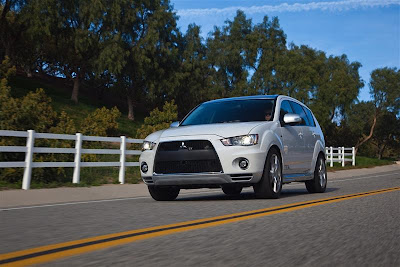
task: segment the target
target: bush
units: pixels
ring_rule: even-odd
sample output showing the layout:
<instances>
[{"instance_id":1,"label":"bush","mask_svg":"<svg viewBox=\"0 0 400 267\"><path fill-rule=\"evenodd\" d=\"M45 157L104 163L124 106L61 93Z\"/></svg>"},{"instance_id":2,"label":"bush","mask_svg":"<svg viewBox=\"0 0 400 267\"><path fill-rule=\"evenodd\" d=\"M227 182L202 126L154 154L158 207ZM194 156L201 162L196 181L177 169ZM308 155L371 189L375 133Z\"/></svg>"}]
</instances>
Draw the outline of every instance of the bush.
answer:
<instances>
[{"instance_id":1,"label":"bush","mask_svg":"<svg viewBox=\"0 0 400 267\"><path fill-rule=\"evenodd\" d=\"M111 109L108 109L104 107L100 109L96 109L93 113L89 114L87 118L83 121L81 129L81 133L85 135L102 136L115 136L119 134L118 128L118 124L117 119L121 116L121 112L115 107Z\"/></svg>"},{"instance_id":2,"label":"bush","mask_svg":"<svg viewBox=\"0 0 400 267\"><path fill-rule=\"evenodd\" d=\"M144 138L148 135L156 131L168 128L172 122L177 120L178 114L177 110L178 108L173 100L170 102L165 102L162 112L157 108L150 112L150 116L144 119L144 123L141 127L137 132L138 138Z\"/></svg>"}]
</instances>

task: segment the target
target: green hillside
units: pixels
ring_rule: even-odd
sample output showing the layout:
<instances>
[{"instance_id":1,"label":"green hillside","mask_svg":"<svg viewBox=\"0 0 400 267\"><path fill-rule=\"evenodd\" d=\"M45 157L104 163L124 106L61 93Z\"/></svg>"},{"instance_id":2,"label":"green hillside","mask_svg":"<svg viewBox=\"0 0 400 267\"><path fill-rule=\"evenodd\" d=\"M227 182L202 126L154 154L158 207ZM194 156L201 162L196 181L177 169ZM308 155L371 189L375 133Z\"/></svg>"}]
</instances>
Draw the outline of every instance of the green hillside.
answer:
<instances>
[{"instance_id":1,"label":"green hillside","mask_svg":"<svg viewBox=\"0 0 400 267\"><path fill-rule=\"evenodd\" d=\"M79 103L77 104L70 100L71 88L58 84L56 85L48 81L35 78L29 78L22 76L15 76L10 79L9 84L11 87L11 95L14 97L21 97L25 95L30 91L34 91L38 88L43 88L48 96L52 98L52 105L57 113L64 111L68 114L69 117L73 119L78 129L81 122L86 118L88 114L92 112L96 109L105 106L109 108L113 107L114 105L104 103L99 100L92 98L83 89L79 98ZM143 112L136 113L134 121L127 119L127 112L123 109L126 107L117 106L122 113L122 116L118 119L120 134L129 137L134 138L137 130L143 122L144 114Z\"/></svg>"}]
</instances>

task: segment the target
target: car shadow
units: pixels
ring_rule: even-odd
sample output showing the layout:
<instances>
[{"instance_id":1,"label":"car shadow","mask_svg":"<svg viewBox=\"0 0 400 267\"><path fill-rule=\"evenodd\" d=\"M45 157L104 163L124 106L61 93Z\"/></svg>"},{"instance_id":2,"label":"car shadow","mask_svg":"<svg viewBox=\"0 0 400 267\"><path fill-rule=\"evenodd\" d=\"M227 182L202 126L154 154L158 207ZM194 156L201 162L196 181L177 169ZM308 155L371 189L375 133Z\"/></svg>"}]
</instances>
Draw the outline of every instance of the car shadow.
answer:
<instances>
[{"instance_id":1,"label":"car shadow","mask_svg":"<svg viewBox=\"0 0 400 267\"><path fill-rule=\"evenodd\" d=\"M253 191L249 191L243 192L239 195L235 196L229 196L224 194L221 189L221 192L216 191L211 194L207 194L195 196L190 195L181 195L174 201L225 201L230 200L228 201L235 200L258 200L255 195ZM281 199L286 198L294 197L296 196L309 194L306 189L283 189L280 197ZM339 188L328 187L325 192L333 192L339 190ZM322 196L325 194L318 194Z\"/></svg>"}]
</instances>

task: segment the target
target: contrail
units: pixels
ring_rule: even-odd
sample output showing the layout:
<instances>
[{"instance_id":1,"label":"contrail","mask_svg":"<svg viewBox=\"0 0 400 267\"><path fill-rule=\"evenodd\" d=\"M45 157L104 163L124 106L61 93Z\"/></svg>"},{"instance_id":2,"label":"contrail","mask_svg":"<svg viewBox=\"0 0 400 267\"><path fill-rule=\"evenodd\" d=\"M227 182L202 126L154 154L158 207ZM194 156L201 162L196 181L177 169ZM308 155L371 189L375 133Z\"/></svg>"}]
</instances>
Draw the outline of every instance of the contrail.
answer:
<instances>
[{"instance_id":1,"label":"contrail","mask_svg":"<svg viewBox=\"0 0 400 267\"><path fill-rule=\"evenodd\" d=\"M385 7L393 5L400 5L400 0L349 0L347 1L341 1L300 3L284 3L277 5L268 5L245 7L237 6L222 8L194 9L185 9L177 10L177 14L182 17L187 17L217 15L234 15L239 8L247 14L253 14L275 12L296 12L317 10L326 11L343 11L362 8Z\"/></svg>"}]
</instances>

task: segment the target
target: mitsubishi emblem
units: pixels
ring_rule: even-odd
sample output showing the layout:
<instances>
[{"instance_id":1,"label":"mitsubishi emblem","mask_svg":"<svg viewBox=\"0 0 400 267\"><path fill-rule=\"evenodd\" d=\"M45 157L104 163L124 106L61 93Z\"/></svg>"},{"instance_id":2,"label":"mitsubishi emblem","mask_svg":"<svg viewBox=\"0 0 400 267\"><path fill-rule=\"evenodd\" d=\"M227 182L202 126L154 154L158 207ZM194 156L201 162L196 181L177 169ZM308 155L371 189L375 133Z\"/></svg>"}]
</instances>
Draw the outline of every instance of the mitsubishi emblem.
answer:
<instances>
[{"instance_id":1,"label":"mitsubishi emblem","mask_svg":"<svg viewBox=\"0 0 400 267\"><path fill-rule=\"evenodd\" d=\"M183 141L180 147L180 149L188 149L188 148Z\"/></svg>"}]
</instances>

